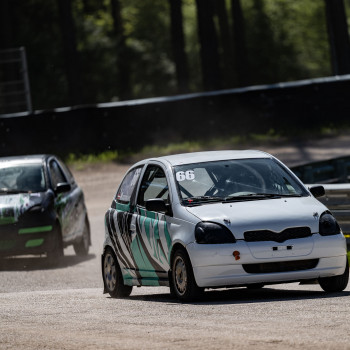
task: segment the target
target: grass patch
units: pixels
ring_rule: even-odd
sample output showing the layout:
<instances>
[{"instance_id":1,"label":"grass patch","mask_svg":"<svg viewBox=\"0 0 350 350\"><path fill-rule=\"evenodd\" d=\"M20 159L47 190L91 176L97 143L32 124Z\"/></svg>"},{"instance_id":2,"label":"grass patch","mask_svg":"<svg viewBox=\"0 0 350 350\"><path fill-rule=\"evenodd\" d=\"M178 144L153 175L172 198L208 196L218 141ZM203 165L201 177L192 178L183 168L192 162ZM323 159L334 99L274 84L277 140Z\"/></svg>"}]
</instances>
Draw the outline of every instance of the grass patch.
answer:
<instances>
[{"instance_id":1,"label":"grass patch","mask_svg":"<svg viewBox=\"0 0 350 350\"><path fill-rule=\"evenodd\" d=\"M74 167L76 170L80 170L84 169L87 165L91 165L95 164L106 163L113 161L117 161L119 159L120 155L118 151L116 150L113 151L111 150L103 152L96 154L92 154L78 155L71 153L65 158L65 162L70 166Z\"/></svg>"},{"instance_id":2,"label":"grass patch","mask_svg":"<svg viewBox=\"0 0 350 350\"><path fill-rule=\"evenodd\" d=\"M286 142L287 139L277 134L274 130L270 130L267 134L257 134L241 135L224 138L213 138L204 140L179 142L166 144L144 146L140 151L127 154L121 157L121 160L129 163L133 163L138 160L153 157L166 156L164 155L194 152L239 149L245 149L261 145L274 144Z\"/></svg>"},{"instance_id":3,"label":"grass patch","mask_svg":"<svg viewBox=\"0 0 350 350\"><path fill-rule=\"evenodd\" d=\"M167 144L151 145L143 147L141 150L137 151L122 152L117 150L110 150L94 154L78 154L70 153L67 157L63 158L68 165L78 170L82 170L87 166L95 164L113 162L134 163L139 160L147 158L163 156L171 154L217 150L247 148L248 145L253 145L279 143L284 140L280 135L276 134L274 130L270 130L267 134L254 134L234 136L227 138L214 138L196 141L190 141L176 142Z\"/></svg>"},{"instance_id":4,"label":"grass patch","mask_svg":"<svg viewBox=\"0 0 350 350\"><path fill-rule=\"evenodd\" d=\"M284 144L292 143L325 137L333 137L343 134L338 130L331 127L321 129L315 134L299 135L299 138L283 136L271 128L266 134L253 134L255 133L237 135L230 137L214 138L210 138L192 141L187 141L167 143L163 142L155 145L148 145L137 151L108 150L100 153L84 154L69 154L65 159L69 166L73 167L78 170L81 170L88 166L101 163L116 162L131 164L143 159L181 153L222 150L258 149L262 146L272 145L276 145L280 146Z\"/></svg>"}]
</instances>

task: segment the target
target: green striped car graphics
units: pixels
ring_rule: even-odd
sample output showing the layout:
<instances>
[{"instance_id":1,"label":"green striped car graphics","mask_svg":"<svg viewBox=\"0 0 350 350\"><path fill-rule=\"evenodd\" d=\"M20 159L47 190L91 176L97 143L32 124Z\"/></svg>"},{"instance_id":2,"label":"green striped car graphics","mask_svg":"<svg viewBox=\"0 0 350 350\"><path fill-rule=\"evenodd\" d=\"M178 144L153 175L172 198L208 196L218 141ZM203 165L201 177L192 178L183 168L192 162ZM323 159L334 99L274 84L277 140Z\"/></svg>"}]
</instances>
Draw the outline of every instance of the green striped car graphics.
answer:
<instances>
[{"instance_id":1,"label":"green striped car graphics","mask_svg":"<svg viewBox=\"0 0 350 350\"><path fill-rule=\"evenodd\" d=\"M117 204L116 209L110 209L106 214L106 218L105 223L110 237L115 249L122 272L125 284L132 285L140 285L142 279L142 285L167 285L169 265L171 247L172 243L165 218L165 214L149 212L141 208L134 212L124 211L130 208L126 205Z\"/></svg>"}]
</instances>

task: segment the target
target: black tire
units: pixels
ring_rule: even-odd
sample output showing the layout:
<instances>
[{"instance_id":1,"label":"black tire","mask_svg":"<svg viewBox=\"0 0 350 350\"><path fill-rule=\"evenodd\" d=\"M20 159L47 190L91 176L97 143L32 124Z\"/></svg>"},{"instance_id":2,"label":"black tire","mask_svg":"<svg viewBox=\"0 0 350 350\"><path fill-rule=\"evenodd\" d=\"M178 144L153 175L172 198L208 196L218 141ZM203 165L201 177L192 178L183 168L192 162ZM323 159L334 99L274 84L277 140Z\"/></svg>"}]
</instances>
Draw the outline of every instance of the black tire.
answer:
<instances>
[{"instance_id":1,"label":"black tire","mask_svg":"<svg viewBox=\"0 0 350 350\"><path fill-rule=\"evenodd\" d=\"M193 272L193 268L187 253L184 249L179 248L175 252L172 260L171 269L170 294L173 296L184 302L196 300L203 293L204 289L199 287L196 283Z\"/></svg>"},{"instance_id":2,"label":"black tire","mask_svg":"<svg viewBox=\"0 0 350 350\"><path fill-rule=\"evenodd\" d=\"M318 281L322 289L326 292L331 292L331 293L343 291L347 286L349 278L349 263L347 257L346 260L346 267L344 272L342 275L330 277L320 278L319 277Z\"/></svg>"},{"instance_id":3,"label":"black tire","mask_svg":"<svg viewBox=\"0 0 350 350\"><path fill-rule=\"evenodd\" d=\"M254 290L261 289L265 286L264 285L263 283L252 283L254 284L250 284L246 286L248 290L249 289Z\"/></svg>"},{"instance_id":4,"label":"black tire","mask_svg":"<svg viewBox=\"0 0 350 350\"><path fill-rule=\"evenodd\" d=\"M122 274L117 260L115 255L112 249L108 247L105 252L103 258L103 263L102 270L103 278L105 289L111 297L116 298L121 298L128 297L131 293L133 286L124 285Z\"/></svg>"},{"instance_id":5,"label":"black tire","mask_svg":"<svg viewBox=\"0 0 350 350\"><path fill-rule=\"evenodd\" d=\"M58 265L61 259L64 255L64 251L62 237L60 227L56 224L52 232L52 236L51 241L50 248L47 253L48 264L51 266L55 266Z\"/></svg>"},{"instance_id":6,"label":"black tire","mask_svg":"<svg viewBox=\"0 0 350 350\"><path fill-rule=\"evenodd\" d=\"M77 256L87 256L89 251L90 241L90 229L88 221L86 220L85 222L82 236L79 241L73 244L74 250Z\"/></svg>"}]
</instances>

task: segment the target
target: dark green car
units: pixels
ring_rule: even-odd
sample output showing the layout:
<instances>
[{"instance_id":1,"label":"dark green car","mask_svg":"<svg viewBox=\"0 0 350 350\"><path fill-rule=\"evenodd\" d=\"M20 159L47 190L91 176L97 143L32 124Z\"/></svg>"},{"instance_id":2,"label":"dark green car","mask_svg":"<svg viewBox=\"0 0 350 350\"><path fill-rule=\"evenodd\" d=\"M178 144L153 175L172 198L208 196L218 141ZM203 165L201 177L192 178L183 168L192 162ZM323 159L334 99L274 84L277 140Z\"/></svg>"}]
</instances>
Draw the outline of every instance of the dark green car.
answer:
<instances>
[{"instance_id":1,"label":"dark green car","mask_svg":"<svg viewBox=\"0 0 350 350\"><path fill-rule=\"evenodd\" d=\"M75 181L73 176L65 164L54 155L32 155L0 158L0 257L20 255L45 254L54 264L63 254L63 248L72 244L77 255L87 255L91 243L89 221L82 191Z\"/></svg>"}]
</instances>

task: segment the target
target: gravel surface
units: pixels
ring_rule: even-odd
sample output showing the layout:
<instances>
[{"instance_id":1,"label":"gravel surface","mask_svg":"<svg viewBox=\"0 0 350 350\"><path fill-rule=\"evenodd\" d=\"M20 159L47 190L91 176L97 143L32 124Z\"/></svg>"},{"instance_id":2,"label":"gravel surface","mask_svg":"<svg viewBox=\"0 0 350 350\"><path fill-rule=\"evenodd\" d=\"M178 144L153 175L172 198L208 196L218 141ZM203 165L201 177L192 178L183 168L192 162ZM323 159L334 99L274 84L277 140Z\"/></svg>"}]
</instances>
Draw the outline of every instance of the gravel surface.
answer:
<instances>
[{"instance_id":1,"label":"gravel surface","mask_svg":"<svg viewBox=\"0 0 350 350\"><path fill-rule=\"evenodd\" d=\"M92 230L92 246L88 258L78 258L71 247L65 249L65 257L57 268L47 268L45 258L23 257L5 260L0 263L0 349L180 349L184 348L199 349L239 348L252 349L350 349L349 315L350 309L350 287L345 292L331 295L324 293L318 285L283 284L256 290L239 289L209 291L204 299L196 303L182 304L170 298L167 287L134 288L131 297L123 300L110 298L102 293L102 279L100 269L100 256L104 233L104 215L128 166L115 164L106 164L73 171L78 182L84 191ZM345 136L295 145L254 147L270 152L290 166L337 156L350 155L350 137Z\"/></svg>"}]
</instances>

